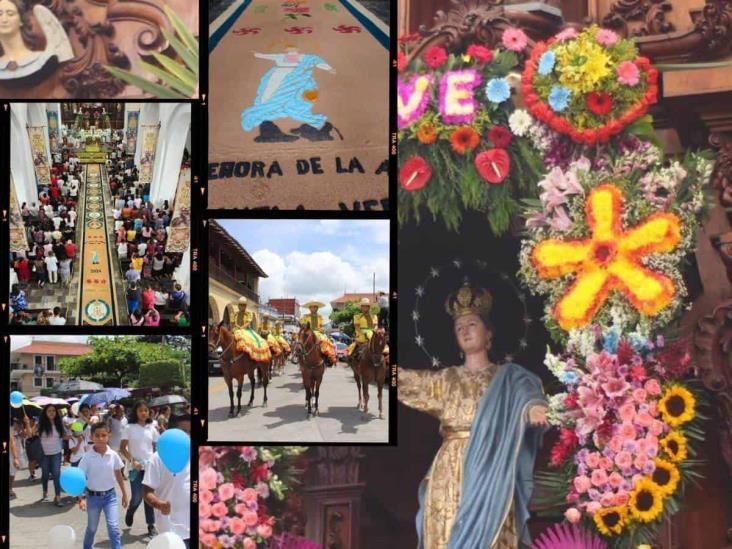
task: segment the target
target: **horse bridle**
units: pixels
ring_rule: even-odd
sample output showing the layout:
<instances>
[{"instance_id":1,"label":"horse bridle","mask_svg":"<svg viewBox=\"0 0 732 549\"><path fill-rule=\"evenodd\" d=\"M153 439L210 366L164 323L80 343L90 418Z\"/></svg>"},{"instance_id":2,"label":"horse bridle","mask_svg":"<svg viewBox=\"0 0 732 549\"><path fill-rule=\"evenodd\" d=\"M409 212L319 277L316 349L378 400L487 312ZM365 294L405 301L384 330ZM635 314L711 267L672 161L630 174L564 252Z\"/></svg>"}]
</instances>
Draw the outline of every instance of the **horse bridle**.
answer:
<instances>
[{"instance_id":1,"label":"horse bridle","mask_svg":"<svg viewBox=\"0 0 732 549\"><path fill-rule=\"evenodd\" d=\"M238 355L235 355L233 359L228 359L224 358L225 353L235 344L236 338L234 337L227 347L219 353L219 360L226 363L230 365L238 361L241 357L246 355L243 352ZM221 332L219 327L217 340L215 344L215 348L218 348L221 344Z\"/></svg>"},{"instance_id":2,"label":"horse bridle","mask_svg":"<svg viewBox=\"0 0 732 549\"><path fill-rule=\"evenodd\" d=\"M374 350L372 349L372 345L374 341L374 336L368 341L367 350L371 356L371 361L370 359L371 364L375 369L379 368L383 359L382 355L378 355L378 359L374 359ZM384 345L386 342L384 339ZM383 353L383 346L382 351Z\"/></svg>"},{"instance_id":3,"label":"horse bridle","mask_svg":"<svg viewBox=\"0 0 732 549\"><path fill-rule=\"evenodd\" d=\"M310 336L307 337L305 342L299 341L298 349L298 353L302 361L301 364L311 370L324 364L324 360L321 360L318 364L310 365L306 365L305 357L311 353L317 346L318 342L314 331L310 329ZM313 340L314 340L313 344L310 348L306 350L306 346L307 340L312 336Z\"/></svg>"}]
</instances>

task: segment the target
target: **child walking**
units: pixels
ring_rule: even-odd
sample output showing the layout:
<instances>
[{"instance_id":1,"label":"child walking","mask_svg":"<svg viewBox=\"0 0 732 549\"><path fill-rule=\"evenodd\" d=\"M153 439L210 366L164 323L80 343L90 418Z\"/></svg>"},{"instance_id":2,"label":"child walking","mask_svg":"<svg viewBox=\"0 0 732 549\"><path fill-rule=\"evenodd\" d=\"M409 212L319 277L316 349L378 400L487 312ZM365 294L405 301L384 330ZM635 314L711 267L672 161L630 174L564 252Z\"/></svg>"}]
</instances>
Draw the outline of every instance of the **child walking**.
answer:
<instances>
[{"instance_id":1,"label":"child walking","mask_svg":"<svg viewBox=\"0 0 732 549\"><path fill-rule=\"evenodd\" d=\"M109 438L109 431L106 423L97 423L91 426L91 437L93 445L88 452L84 454L78 466L86 475L86 495L79 498L79 506L81 510L87 512L87 524L83 544L83 549L92 549L101 514L104 510L108 533L112 549L121 549L121 532L119 524L119 512L116 491L114 485L116 481L122 493L122 507L126 508L128 504L128 497L122 472L124 465L118 454L108 446Z\"/></svg>"}]
</instances>

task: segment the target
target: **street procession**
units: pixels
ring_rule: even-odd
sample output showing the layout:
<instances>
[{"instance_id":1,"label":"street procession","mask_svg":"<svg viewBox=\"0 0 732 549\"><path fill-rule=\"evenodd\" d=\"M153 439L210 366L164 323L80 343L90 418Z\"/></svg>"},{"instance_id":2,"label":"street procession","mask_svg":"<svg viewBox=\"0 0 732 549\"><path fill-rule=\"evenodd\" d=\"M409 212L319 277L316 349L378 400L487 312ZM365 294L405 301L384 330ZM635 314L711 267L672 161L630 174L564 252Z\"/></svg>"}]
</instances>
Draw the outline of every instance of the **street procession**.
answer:
<instances>
[{"instance_id":1,"label":"street procession","mask_svg":"<svg viewBox=\"0 0 732 549\"><path fill-rule=\"evenodd\" d=\"M384 234L385 222L277 221L212 220L209 236L209 313L208 352L209 362L208 421L209 439L219 441L241 436L236 430L245 430L247 439L266 441L388 441L389 387L389 364L388 233ZM364 244L358 253L371 250L374 255L363 263L351 244L352 235L359 235ZM268 248L247 250L248 242L258 242L259 233L269 235ZM301 228L305 235L316 236L317 245L307 239L287 238L277 239L277 234L297 234Z\"/></svg>"}]
</instances>

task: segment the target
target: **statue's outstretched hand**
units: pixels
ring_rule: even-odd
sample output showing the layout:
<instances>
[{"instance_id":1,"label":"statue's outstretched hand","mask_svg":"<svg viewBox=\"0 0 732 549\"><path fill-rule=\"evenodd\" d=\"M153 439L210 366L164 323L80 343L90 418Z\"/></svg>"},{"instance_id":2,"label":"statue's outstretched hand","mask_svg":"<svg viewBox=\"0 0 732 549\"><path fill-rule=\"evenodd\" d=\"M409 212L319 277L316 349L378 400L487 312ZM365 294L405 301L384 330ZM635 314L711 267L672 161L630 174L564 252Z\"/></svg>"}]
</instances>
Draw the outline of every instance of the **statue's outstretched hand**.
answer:
<instances>
[{"instance_id":1,"label":"statue's outstretched hand","mask_svg":"<svg viewBox=\"0 0 732 549\"><path fill-rule=\"evenodd\" d=\"M548 409L545 405L536 405L529 409L529 421L530 425L535 426L541 426L548 427L549 425L547 417L547 413Z\"/></svg>"}]
</instances>

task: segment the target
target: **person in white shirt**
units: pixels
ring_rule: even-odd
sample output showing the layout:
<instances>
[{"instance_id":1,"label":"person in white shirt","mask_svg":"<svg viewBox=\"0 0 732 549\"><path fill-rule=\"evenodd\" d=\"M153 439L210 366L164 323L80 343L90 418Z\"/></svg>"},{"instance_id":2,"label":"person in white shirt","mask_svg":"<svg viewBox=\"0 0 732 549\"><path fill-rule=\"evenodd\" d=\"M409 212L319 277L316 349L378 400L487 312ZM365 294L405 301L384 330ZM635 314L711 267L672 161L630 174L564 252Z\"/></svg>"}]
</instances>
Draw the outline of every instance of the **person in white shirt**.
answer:
<instances>
[{"instance_id":1,"label":"person in white shirt","mask_svg":"<svg viewBox=\"0 0 732 549\"><path fill-rule=\"evenodd\" d=\"M66 325L67 320L61 313L60 307L54 307L52 316L50 316L48 320L50 325L58 325L56 326Z\"/></svg>"},{"instance_id":2,"label":"person in white shirt","mask_svg":"<svg viewBox=\"0 0 732 549\"><path fill-rule=\"evenodd\" d=\"M166 468L157 452L155 452L146 469L143 481L144 500L155 509L156 524L161 533L172 532L180 537L188 549L190 541L190 460L183 471L173 474ZM188 414L174 417L170 427L180 429L190 435L191 419Z\"/></svg>"},{"instance_id":3,"label":"person in white shirt","mask_svg":"<svg viewBox=\"0 0 732 549\"><path fill-rule=\"evenodd\" d=\"M52 221L54 225L55 230L59 230L62 219L59 215L57 215L52 218Z\"/></svg>"},{"instance_id":4,"label":"person in white shirt","mask_svg":"<svg viewBox=\"0 0 732 549\"><path fill-rule=\"evenodd\" d=\"M91 436L94 444L83 456L78 467L86 476L86 495L79 498L79 506L81 510L87 512L87 524L83 544L83 549L92 549L101 514L104 512L111 549L121 549L121 530L119 524L119 512L115 487L115 479L122 493L121 503L123 508L128 507L128 499L122 471L123 463L118 454L108 446L109 433L106 423L97 423L91 427Z\"/></svg>"},{"instance_id":5,"label":"person in white shirt","mask_svg":"<svg viewBox=\"0 0 732 549\"><path fill-rule=\"evenodd\" d=\"M69 441L70 459L70 463L72 467L77 467L87 450L87 446L83 432L76 432L72 429ZM73 423L70 424L72 427Z\"/></svg>"},{"instance_id":6,"label":"person in white shirt","mask_svg":"<svg viewBox=\"0 0 732 549\"><path fill-rule=\"evenodd\" d=\"M124 407L120 404L115 404L107 421L110 429L110 445L115 451L119 450L124 432L128 424L128 420L124 414Z\"/></svg>"},{"instance_id":7,"label":"person in white shirt","mask_svg":"<svg viewBox=\"0 0 732 549\"><path fill-rule=\"evenodd\" d=\"M128 424L123 433L120 448L120 453L130 464L129 475L131 494L131 501L125 517L125 522L128 527L133 527L134 513L143 501L143 494L142 483L146 466L152 457L157 448L157 442L160 436L150 416L150 409L144 401L137 401L134 405L128 418ZM153 508L145 501L144 505L145 517L148 530L148 536L151 538L158 534L155 524L155 517Z\"/></svg>"},{"instance_id":8,"label":"person in white shirt","mask_svg":"<svg viewBox=\"0 0 732 549\"><path fill-rule=\"evenodd\" d=\"M43 502L50 502L48 495L48 484L50 475L53 475L53 480L55 495L53 502L58 508L63 506L60 500L61 495L60 476L63 453L63 440L68 440L69 436L64 427L61 416L54 405L47 405L42 410L40 420L33 428L34 434L39 434L43 455L41 463L42 469L42 476Z\"/></svg>"},{"instance_id":9,"label":"person in white shirt","mask_svg":"<svg viewBox=\"0 0 732 549\"><path fill-rule=\"evenodd\" d=\"M58 283L58 260L53 252L49 252L51 253L46 257L44 259L49 277L49 283Z\"/></svg>"}]
</instances>

